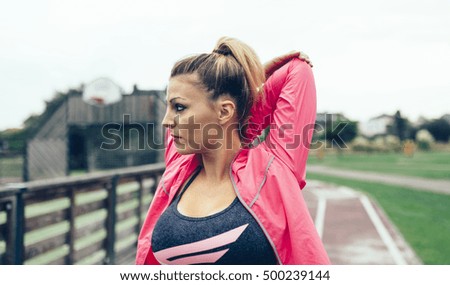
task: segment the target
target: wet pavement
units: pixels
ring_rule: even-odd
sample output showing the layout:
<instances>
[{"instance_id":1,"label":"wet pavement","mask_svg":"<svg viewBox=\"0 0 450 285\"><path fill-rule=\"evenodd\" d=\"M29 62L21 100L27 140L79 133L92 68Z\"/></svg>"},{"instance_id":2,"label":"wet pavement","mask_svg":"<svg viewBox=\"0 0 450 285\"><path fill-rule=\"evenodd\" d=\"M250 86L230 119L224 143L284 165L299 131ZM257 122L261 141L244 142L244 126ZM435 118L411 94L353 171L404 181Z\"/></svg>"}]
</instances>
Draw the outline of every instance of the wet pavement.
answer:
<instances>
[{"instance_id":1,"label":"wet pavement","mask_svg":"<svg viewBox=\"0 0 450 285\"><path fill-rule=\"evenodd\" d=\"M370 265L377 264L381 265L400 264L421 264L420 260L382 210L376 203L363 194L347 187L334 185L314 180L308 180L306 186L303 190L303 194L317 229L331 260L332 264L353 265Z\"/></svg>"}]
</instances>

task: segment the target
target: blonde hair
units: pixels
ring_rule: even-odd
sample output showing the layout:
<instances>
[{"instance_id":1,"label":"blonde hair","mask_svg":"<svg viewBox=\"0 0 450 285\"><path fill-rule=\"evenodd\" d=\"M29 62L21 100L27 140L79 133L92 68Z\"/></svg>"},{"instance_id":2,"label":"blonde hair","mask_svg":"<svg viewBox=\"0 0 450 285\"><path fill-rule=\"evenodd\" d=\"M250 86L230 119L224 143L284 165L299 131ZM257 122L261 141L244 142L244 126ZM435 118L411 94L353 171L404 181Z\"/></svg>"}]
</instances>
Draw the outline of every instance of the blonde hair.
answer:
<instances>
[{"instance_id":1,"label":"blonde hair","mask_svg":"<svg viewBox=\"0 0 450 285\"><path fill-rule=\"evenodd\" d=\"M179 75L196 73L203 88L212 94L210 99L215 100L224 95L229 95L235 100L237 107L237 112L241 139L245 138L245 134L250 113L251 107L258 101L264 99L262 86L265 80L265 76L264 69L259 59L253 49L246 44L236 39L227 37L222 37L218 41L214 49L211 53L207 53L191 56L177 61L171 71L171 78Z\"/></svg>"}]
</instances>

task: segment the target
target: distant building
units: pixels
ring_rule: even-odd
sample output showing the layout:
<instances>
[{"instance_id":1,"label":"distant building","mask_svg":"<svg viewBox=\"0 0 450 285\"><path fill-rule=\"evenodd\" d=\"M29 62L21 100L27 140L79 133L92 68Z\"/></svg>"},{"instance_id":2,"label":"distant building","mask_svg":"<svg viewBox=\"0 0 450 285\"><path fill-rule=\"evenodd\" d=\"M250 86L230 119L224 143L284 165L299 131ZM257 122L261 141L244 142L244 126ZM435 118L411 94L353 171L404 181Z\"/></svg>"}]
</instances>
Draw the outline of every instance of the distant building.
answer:
<instances>
[{"instance_id":1,"label":"distant building","mask_svg":"<svg viewBox=\"0 0 450 285\"><path fill-rule=\"evenodd\" d=\"M139 90L135 85L132 94L123 94L120 101L108 105L98 106L86 103L82 98L82 90L70 90L51 114L45 114L47 118L27 144L25 180L31 180L68 175L72 170L80 170L91 171L147 164L163 160L162 137L161 123L165 110L165 106L163 102L164 92L159 90ZM159 149L155 145L159 145Z\"/></svg>"},{"instance_id":2,"label":"distant building","mask_svg":"<svg viewBox=\"0 0 450 285\"><path fill-rule=\"evenodd\" d=\"M382 115L372 118L365 122L360 122L359 127L359 133L367 137L371 137L377 135L382 135L387 134L388 128L388 126L393 124L394 118L394 116L383 114Z\"/></svg>"}]
</instances>

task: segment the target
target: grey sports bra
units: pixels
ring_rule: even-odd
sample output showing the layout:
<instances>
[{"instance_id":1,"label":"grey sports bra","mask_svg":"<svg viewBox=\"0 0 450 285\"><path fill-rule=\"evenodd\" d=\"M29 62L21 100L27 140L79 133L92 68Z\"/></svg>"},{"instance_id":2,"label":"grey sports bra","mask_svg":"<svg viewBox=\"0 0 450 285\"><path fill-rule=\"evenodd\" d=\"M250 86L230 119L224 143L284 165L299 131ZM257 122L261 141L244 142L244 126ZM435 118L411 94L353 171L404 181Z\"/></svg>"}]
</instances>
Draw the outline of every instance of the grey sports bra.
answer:
<instances>
[{"instance_id":1,"label":"grey sports bra","mask_svg":"<svg viewBox=\"0 0 450 285\"><path fill-rule=\"evenodd\" d=\"M227 208L210 216L198 218L185 216L176 209L181 197L198 174L201 168L199 168L186 185L182 191L162 214L157 223L152 234L152 250L158 261L163 264L225 264L232 265L245 264L252 265L263 264L270 265L277 264L276 257L270 244L260 227L253 217L240 202L237 197Z\"/></svg>"}]
</instances>

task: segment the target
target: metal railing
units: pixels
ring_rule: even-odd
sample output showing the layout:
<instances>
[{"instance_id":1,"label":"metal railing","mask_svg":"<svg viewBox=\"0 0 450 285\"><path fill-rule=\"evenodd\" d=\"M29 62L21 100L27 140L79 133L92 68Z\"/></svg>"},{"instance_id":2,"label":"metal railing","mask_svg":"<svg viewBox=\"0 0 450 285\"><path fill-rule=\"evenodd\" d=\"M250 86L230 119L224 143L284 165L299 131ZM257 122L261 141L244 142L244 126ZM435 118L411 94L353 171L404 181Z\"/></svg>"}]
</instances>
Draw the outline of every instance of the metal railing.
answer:
<instances>
[{"instance_id":1,"label":"metal railing","mask_svg":"<svg viewBox=\"0 0 450 285\"><path fill-rule=\"evenodd\" d=\"M135 253L137 238L142 222L165 167L164 163L133 167L77 176L15 184L0 188L0 264L119 264L130 261Z\"/></svg>"}]
</instances>

